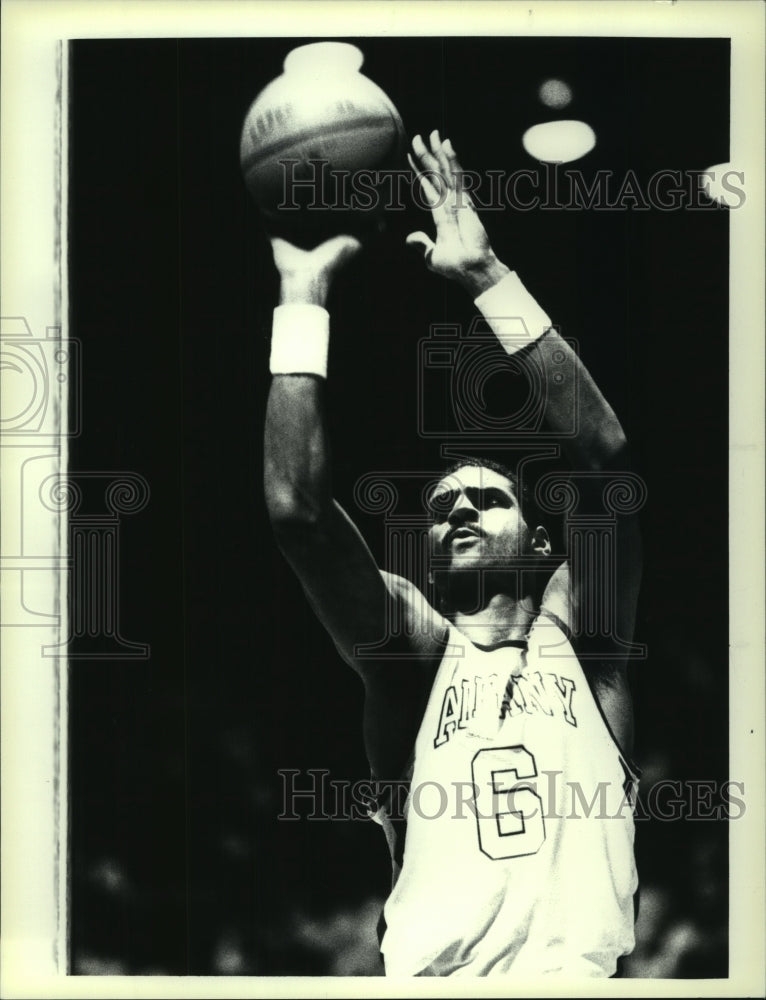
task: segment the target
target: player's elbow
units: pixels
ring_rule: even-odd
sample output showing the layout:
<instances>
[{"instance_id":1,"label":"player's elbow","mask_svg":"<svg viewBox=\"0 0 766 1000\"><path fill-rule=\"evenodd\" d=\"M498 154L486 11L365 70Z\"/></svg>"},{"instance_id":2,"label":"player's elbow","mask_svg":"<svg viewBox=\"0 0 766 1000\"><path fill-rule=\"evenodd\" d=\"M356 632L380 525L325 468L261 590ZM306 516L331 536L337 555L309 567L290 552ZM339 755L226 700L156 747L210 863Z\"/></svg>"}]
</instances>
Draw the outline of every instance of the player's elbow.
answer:
<instances>
[{"instance_id":1,"label":"player's elbow","mask_svg":"<svg viewBox=\"0 0 766 1000\"><path fill-rule=\"evenodd\" d=\"M598 443L593 452L595 459L593 463L594 470L603 472L616 471L627 471L630 465L628 441L621 425L615 420L612 424L607 424L600 428Z\"/></svg>"},{"instance_id":2,"label":"player's elbow","mask_svg":"<svg viewBox=\"0 0 766 1000\"><path fill-rule=\"evenodd\" d=\"M578 430L576 435L568 441L562 441L563 447L576 468L587 469L593 472L601 472L620 467L628 450L628 442L622 426L612 409L601 399L589 406L584 403L579 413Z\"/></svg>"},{"instance_id":3,"label":"player's elbow","mask_svg":"<svg viewBox=\"0 0 766 1000\"><path fill-rule=\"evenodd\" d=\"M299 535L303 535L318 527L323 517L321 505L290 486L283 484L273 483L268 485L265 492L267 509L273 530L279 539L287 539Z\"/></svg>"}]
</instances>

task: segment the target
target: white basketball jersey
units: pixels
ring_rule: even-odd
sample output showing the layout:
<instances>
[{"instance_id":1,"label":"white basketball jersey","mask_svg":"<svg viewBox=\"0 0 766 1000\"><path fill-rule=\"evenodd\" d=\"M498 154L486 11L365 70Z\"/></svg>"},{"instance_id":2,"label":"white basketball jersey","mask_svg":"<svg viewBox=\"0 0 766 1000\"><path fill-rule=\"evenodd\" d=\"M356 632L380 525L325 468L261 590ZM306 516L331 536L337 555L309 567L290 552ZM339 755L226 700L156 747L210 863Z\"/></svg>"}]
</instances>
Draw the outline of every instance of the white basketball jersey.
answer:
<instances>
[{"instance_id":1,"label":"white basketball jersey","mask_svg":"<svg viewBox=\"0 0 766 1000\"><path fill-rule=\"evenodd\" d=\"M635 781L601 714L579 662L563 632L550 619L539 616L525 644L505 644L486 652L450 628L448 647L437 672L415 746L414 769L405 808L406 832L402 869L384 911L386 930L381 944L387 975L520 975L612 976L619 956L630 952L634 944L634 894L637 888L634 852L633 794Z\"/></svg>"}]
</instances>

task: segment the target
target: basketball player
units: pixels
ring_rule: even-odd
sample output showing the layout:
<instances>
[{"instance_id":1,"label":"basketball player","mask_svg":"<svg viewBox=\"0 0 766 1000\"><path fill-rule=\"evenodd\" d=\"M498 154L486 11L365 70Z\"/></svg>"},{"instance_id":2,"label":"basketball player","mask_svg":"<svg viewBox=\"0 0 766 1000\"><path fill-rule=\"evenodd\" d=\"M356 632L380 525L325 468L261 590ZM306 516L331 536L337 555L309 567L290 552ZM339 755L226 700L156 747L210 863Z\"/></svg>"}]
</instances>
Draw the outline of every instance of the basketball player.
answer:
<instances>
[{"instance_id":1,"label":"basketball player","mask_svg":"<svg viewBox=\"0 0 766 1000\"><path fill-rule=\"evenodd\" d=\"M632 740L632 713L623 649L632 634L641 565L635 517L622 516L613 541L613 635L595 637L572 625L588 608L595 575L554 564L547 529L528 517L514 471L488 461L466 459L442 477L430 492L433 603L409 581L379 569L351 519L333 498L324 408L329 317L324 308L331 280L361 246L352 236L339 236L308 252L274 238L274 258L281 280L281 305L275 310L265 440L265 490L276 539L342 656L359 674L365 687L364 739L373 775L382 789L375 817L385 828L394 864L394 884L381 921L381 947L387 975L482 975L611 977L634 943L633 771L628 763ZM625 468L625 437L617 418L584 367L516 275L496 257L470 198L460 188L461 171L451 144L433 132L427 145L416 136L411 160L436 226L435 241L420 231L408 237L432 271L458 283L471 295L505 350L537 355L548 430L570 431L576 404L576 433L561 442L580 495L578 514L599 509L605 481ZM403 818L387 790L397 778L409 783ZM365 659L362 648L386 635L389 659ZM576 379L549 375L562 370L576 373ZM387 623L403 620L405 629L388 629ZM570 367L554 363L563 351Z\"/></svg>"}]
</instances>

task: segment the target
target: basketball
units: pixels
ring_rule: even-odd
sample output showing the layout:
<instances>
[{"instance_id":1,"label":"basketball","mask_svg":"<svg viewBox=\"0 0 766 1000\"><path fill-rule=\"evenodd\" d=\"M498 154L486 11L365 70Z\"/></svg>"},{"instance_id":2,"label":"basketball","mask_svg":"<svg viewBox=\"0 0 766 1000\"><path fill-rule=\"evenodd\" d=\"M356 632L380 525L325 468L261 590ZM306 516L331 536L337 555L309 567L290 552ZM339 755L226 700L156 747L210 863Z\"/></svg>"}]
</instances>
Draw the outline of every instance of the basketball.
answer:
<instances>
[{"instance_id":1,"label":"basketball","mask_svg":"<svg viewBox=\"0 0 766 1000\"><path fill-rule=\"evenodd\" d=\"M355 175L362 171L376 171L395 168L403 154L405 136L401 118L387 94L359 71L364 57L359 49L347 43L321 42L298 47L286 55L283 73L260 92L247 112L241 133L240 160L245 183L258 208L269 218L284 220L291 214L354 208ZM358 199L360 208L371 207L371 192L375 182L367 175L362 186L366 185L367 198Z\"/></svg>"}]
</instances>

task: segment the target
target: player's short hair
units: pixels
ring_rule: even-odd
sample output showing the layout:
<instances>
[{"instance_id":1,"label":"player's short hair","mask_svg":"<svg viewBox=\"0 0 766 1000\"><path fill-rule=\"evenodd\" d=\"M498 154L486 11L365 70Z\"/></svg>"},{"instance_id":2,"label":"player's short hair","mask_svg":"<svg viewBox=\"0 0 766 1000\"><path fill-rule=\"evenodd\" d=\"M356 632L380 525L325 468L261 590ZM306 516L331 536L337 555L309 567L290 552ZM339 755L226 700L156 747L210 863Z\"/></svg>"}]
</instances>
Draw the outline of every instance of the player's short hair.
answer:
<instances>
[{"instance_id":1,"label":"player's short hair","mask_svg":"<svg viewBox=\"0 0 766 1000\"><path fill-rule=\"evenodd\" d=\"M510 467L493 459L475 456L469 456L455 461L443 472L443 478L453 475L464 467L486 468L508 479L520 508L523 516L528 525L533 526L533 521L538 512L535 506L531 492L526 482L520 483L519 477L516 471Z\"/></svg>"}]
</instances>

